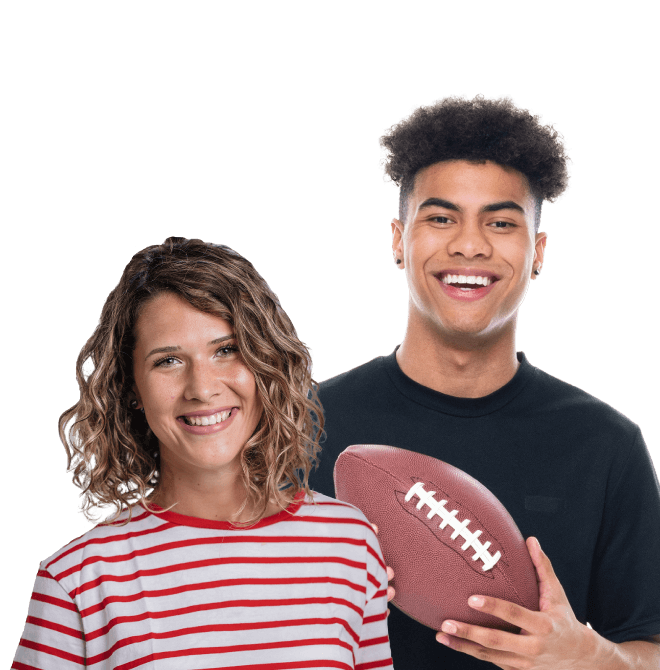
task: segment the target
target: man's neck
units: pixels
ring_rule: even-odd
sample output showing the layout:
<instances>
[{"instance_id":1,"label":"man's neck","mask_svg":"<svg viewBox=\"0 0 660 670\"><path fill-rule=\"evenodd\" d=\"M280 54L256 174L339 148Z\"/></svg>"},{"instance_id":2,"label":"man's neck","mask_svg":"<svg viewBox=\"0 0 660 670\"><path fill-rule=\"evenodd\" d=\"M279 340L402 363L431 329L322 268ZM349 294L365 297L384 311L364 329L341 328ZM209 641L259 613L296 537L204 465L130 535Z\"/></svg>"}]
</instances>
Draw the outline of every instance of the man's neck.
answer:
<instances>
[{"instance_id":1,"label":"man's neck","mask_svg":"<svg viewBox=\"0 0 660 670\"><path fill-rule=\"evenodd\" d=\"M425 329L408 329L396 356L400 368L408 377L427 387L445 394L457 397L474 398L483 397L492 393L508 383L516 373L519 364L517 359L515 345L515 323L509 330L496 337L470 342L467 337L455 342L448 341Z\"/></svg>"}]
</instances>

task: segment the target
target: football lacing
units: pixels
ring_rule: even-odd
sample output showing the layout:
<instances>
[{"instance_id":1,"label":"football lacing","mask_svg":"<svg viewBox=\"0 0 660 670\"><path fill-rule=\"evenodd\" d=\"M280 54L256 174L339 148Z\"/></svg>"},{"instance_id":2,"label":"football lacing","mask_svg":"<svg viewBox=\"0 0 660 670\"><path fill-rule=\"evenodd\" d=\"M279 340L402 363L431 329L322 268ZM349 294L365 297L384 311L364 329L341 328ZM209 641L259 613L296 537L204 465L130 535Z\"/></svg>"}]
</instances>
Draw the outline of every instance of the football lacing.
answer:
<instances>
[{"instance_id":1,"label":"football lacing","mask_svg":"<svg viewBox=\"0 0 660 670\"><path fill-rule=\"evenodd\" d=\"M483 544L478 540L483 531L479 530L472 532L467 529L470 519L459 522L457 518L458 510L449 511L445 506L448 500L437 501L434 497L435 491L425 491L423 482L417 482L410 489L404 498L407 503L415 494L420 499L416 506L419 511L425 504L431 509L426 518L431 519L436 515L443 518L439 528L444 529L448 524L453 530L450 539L455 540L458 536L462 537L465 541L460 549L464 551L471 547L475 552L472 561L481 560L484 564L482 569L486 571L491 569L502 556L498 550L493 556L488 552L491 542L487 541Z\"/></svg>"}]
</instances>

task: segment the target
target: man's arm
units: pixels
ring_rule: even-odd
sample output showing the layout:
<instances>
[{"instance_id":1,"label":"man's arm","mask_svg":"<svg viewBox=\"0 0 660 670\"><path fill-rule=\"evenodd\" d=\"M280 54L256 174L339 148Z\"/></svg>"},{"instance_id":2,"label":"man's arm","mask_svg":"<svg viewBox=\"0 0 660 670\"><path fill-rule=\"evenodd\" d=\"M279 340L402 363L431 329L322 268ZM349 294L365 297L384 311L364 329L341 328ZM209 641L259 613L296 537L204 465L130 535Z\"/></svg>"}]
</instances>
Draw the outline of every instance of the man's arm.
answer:
<instances>
[{"instance_id":1,"label":"man's arm","mask_svg":"<svg viewBox=\"0 0 660 670\"><path fill-rule=\"evenodd\" d=\"M604 670L623 668L637 669L638 668L650 668L648 669L660 668L660 635L656 635L644 640L637 640L615 644L617 657L613 661L612 666L604 666Z\"/></svg>"}]
</instances>

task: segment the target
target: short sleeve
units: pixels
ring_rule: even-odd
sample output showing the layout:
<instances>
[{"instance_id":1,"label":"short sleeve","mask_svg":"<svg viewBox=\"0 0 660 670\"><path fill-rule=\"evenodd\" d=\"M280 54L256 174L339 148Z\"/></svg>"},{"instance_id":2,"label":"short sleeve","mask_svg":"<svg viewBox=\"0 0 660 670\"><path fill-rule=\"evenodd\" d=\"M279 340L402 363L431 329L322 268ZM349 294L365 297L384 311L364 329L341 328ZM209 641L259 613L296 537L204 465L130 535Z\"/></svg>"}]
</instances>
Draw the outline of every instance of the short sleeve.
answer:
<instances>
[{"instance_id":1,"label":"short sleeve","mask_svg":"<svg viewBox=\"0 0 660 670\"><path fill-rule=\"evenodd\" d=\"M364 670L374 668L392 668L392 663L387 625L387 579L386 568L375 533L369 528L367 532L367 597L360 637L360 641L355 661L355 670Z\"/></svg>"},{"instance_id":2,"label":"short sleeve","mask_svg":"<svg viewBox=\"0 0 660 670\"><path fill-rule=\"evenodd\" d=\"M587 616L592 628L613 642L623 642L660 634L660 572L657 561L660 554L660 495L658 481L650 456L638 428L624 463L612 470L592 569Z\"/></svg>"},{"instance_id":3,"label":"short sleeve","mask_svg":"<svg viewBox=\"0 0 660 670\"><path fill-rule=\"evenodd\" d=\"M85 666L85 646L81 616L75 603L58 582L42 564L37 576L29 607L27 621L12 666L16 670L78 670Z\"/></svg>"}]
</instances>

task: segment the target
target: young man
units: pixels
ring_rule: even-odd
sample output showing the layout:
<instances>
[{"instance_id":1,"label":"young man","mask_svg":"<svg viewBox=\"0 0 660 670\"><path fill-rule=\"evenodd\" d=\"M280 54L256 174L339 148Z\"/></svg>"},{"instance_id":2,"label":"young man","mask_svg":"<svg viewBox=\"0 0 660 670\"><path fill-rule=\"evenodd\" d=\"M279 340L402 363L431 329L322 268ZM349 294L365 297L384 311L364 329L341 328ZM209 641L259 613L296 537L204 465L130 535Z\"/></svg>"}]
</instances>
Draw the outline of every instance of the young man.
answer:
<instances>
[{"instance_id":1,"label":"young man","mask_svg":"<svg viewBox=\"0 0 660 670\"><path fill-rule=\"evenodd\" d=\"M530 281L539 277L547 236L538 230L542 201L556 198L566 188L566 158L556 133L507 101L448 99L418 110L381 140L390 153L386 171L401 188L399 218L392 221L394 261L406 272L409 289L408 323L403 343L392 353L322 383L320 394L326 417L326 440L312 488L333 496L332 468L339 453L351 443L387 444L426 453L463 469L489 488L509 510L527 540L540 583L540 613L490 598L476 606L522 628L525 634L515 635L447 621L438 635L392 607L389 624L394 667L398 670L435 668L478 669L488 660L502 668L587 669L660 668L660 495L651 462L638 427L604 403L532 366L515 348L516 317ZM410 560L425 560L413 552Z\"/></svg>"}]
</instances>

